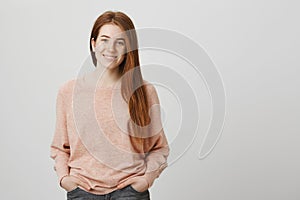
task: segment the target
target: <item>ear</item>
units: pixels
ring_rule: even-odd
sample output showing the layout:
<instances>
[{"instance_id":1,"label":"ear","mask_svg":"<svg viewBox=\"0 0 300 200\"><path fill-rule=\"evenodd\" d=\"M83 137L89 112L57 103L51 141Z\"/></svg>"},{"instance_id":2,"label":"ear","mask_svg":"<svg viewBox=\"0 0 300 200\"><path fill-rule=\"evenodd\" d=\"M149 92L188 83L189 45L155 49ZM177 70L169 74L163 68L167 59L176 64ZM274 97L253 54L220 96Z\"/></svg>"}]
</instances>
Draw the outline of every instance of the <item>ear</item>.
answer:
<instances>
[{"instance_id":1,"label":"ear","mask_svg":"<svg viewBox=\"0 0 300 200\"><path fill-rule=\"evenodd\" d=\"M93 37L91 40L92 51L95 52L95 45L96 43Z\"/></svg>"}]
</instances>

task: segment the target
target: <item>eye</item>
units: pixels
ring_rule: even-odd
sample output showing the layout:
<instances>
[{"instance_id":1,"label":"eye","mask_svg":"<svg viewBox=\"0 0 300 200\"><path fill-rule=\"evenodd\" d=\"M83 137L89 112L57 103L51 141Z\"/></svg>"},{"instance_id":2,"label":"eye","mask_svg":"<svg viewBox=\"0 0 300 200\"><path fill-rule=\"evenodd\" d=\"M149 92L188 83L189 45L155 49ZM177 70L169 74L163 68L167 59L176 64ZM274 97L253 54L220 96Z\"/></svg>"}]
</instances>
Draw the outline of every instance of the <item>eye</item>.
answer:
<instances>
[{"instance_id":1,"label":"eye","mask_svg":"<svg viewBox=\"0 0 300 200\"><path fill-rule=\"evenodd\" d=\"M105 42L109 41L106 39L101 39L100 41Z\"/></svg>"},{"instance_id":2,"label":"eye","mask_svg":"<svg viewBox=\"0 0 300 200\"><path fill-rule=\"evenodd\" d=\"M125 44L123 41L119 41L118 40L117 45L122 46L126 45Z\"/></svg>"}]
</instances>

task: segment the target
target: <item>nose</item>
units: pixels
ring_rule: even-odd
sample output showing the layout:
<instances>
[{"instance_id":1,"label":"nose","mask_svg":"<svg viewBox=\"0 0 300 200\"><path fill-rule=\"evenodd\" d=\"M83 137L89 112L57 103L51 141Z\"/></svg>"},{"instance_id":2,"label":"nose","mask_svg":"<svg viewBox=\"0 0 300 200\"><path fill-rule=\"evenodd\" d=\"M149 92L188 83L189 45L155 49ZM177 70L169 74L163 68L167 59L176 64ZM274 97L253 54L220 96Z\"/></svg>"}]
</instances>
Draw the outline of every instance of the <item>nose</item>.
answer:
<instances>
[{"instance_id":1,"label":"nose","mask_svg":"<svg viewBox=\"0 0 300 200\"><path fill-rule=\"evenodd\" d=\"M107 49L112 52L116 51L115 50L115 42L112 40L111 39L108 43Z\"/></svg>"}]
</instances>

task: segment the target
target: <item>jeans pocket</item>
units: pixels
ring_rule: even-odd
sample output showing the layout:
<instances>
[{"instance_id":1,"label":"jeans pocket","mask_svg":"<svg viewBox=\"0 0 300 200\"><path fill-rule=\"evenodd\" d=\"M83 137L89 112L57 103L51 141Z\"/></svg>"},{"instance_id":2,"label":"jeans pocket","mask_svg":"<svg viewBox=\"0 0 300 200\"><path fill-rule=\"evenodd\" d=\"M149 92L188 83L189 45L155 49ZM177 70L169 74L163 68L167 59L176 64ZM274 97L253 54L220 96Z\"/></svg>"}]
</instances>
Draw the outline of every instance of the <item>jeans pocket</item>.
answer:
<instances>
[{"instance_id":1,"label":"jeans pocket","mask_svg":"<svg viewBox=\"0 0 300 200\"><path fill-rule=\"evenodd\" d=\"M75 192L80 189L78 186L76 188L70 191L67 191L67 194L71 194Z\"/></svg>"}]
</instances>

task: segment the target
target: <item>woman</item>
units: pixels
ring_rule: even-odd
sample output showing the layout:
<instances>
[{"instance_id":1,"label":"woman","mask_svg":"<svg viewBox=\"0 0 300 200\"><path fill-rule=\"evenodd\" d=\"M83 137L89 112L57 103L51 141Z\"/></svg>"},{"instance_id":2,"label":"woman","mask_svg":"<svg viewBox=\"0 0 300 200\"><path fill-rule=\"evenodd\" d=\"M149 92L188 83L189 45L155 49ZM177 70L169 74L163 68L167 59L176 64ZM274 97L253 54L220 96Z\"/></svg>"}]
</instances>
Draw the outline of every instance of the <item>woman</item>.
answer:
<instances>
[{"instance_id":1,"label":"woman","mask_svg":"<svg viewBox=\"0 0 300 200\"><path fill-rule=\"evenodd\" d=\"M51 147L51 158L55 160L54 168L58 176L60 186L66 190L68 199L111 199L146 200L150 199L149 188L167 166L167 158L169 154L169 146L161 125L158 96L154 86L147 81L143 80L139 65L138 43L135 28L130 18L122 12L107 11L97 18L92 29L90 40L90 50L95 70L81 77L67 81L59 88L56 105L56 127Z\"/></svg>"}]
</instances>

